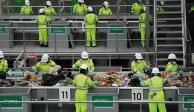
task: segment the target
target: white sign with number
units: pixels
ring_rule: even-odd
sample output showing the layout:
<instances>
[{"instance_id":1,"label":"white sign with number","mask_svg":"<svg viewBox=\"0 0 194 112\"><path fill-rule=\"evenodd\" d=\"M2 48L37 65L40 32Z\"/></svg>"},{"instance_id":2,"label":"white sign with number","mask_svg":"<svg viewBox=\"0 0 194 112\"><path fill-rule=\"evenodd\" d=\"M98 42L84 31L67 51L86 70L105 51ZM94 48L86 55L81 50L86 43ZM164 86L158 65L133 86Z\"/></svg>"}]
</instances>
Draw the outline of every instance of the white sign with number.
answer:
<instances>
[{"instance_id":1,"label":"white sign with number","mask_svg":"<svg viewBox=\"0 0 194 112\"><path fill-rule=\"evenodd\" d=\"M134 88L136 89L132 89L132 101L142 101L143 99L143 89L139 88Z\"/></svg>"},{"instance_id":2,"label":"white sign with number","mask_svg":"<svg viewBox=\"0 0 194 112\"><path fill-rule=\"evenodd\" d=\"M60 87L59 90L59 100L63 102L71 101L70 100L70 88L66 87Z\"/></svg>"}]
</instances>

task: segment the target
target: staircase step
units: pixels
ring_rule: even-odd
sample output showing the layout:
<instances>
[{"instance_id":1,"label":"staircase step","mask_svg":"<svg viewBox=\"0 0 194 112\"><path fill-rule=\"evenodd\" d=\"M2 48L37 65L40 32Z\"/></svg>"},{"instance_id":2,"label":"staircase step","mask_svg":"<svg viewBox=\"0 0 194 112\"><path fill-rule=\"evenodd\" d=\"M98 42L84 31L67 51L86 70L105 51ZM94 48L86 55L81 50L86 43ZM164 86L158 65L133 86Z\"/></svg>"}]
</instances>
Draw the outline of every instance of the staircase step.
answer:
<instances>
[{"instance_id":1,"label":"staircase step","mask_svg":"<svg viewBox=\"0 0 194 112\"><path fill-rule=\"evenodd\" d=\"M156 33L161 34L181 34L183 32L181 31L159 31Z\"/></svg>"},{"instance_id":2,"label":"staircase step","mask_svg":"<svg viewBox=\"0 0 194 112\"><path fill-rule=\"evenodd\" d=\"M182 25L180 24L166 24L168 25L162 24L164 25L157 25L157 27L182 27Z\"/></svg>"},{"instance_id":3,"label":"staircase step","mask_svg":"<svg viewBox=\"0 0 194 112\"><path fill-rule=\"evenodd\" d=\"M163 8L169 8L167 7L172 8L181 8L181 5L161 5L163 6L159 6Z\"/></svg>"},{"instance_id":4,"label":"staircase step","mask_svg":"<svg viewBox=\"0 0 194 112\"><path fill-rule=\"evenodd\" d=\"M169 59L167 58L157 58L158 61L167 61ZM177 58L177 61L183 61L185 59L181 58Z\"/></svg>"},{"instance_id":5,"label":"staircase step","mask_svg":"<svg viewBox=\"0 0 194 112\"><path fill-rule=\"evenodd\" d=\"M181 44L158 44L157 47L183 47L183 45Z\"/></svg>"},{"instance_id":6,"label":"staircase step","mask_svg":"<svg viewBox=\"0 0 194 112\"><path fill-rule=\"evenodd\" d=\"M167 11L163 12L157 12L157 14L181 14L183 12L179 11Z\"/></svg>"},{"instance_id":7,"label":"staircase step","mask_svg":"<svg viewBox=\"0 0 194 112\"><path fill-rule=\"evenodd\" d=\"M165 38L157 38L157 40L182 40L181 36L180 38L171 38L167 37Z\"/></svg>"},{"instance_id":8,"label":"staircase step","mask_svg":"<svg viewBox=\"0 0 194 112\"><path fill-rule=\"evenodd\" d=\"M182 18L157 18L157 22L169 20L182 20Z\"/></svg>"}]
</instances>

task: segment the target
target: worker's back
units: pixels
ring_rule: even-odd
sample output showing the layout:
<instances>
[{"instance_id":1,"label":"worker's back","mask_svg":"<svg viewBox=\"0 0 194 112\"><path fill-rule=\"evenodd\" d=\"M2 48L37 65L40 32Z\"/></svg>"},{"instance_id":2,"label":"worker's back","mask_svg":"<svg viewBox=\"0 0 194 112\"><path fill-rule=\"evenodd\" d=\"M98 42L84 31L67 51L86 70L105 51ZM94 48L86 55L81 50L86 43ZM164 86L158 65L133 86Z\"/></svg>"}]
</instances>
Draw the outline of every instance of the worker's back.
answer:
<instances>
[{"instance_id":1,"label":"worker's back","mask_svg":"<svg viewBox=\"0 0 194 112\"><path fill-rule=\"evenodd\" d=\"M78 89L84 89L82 90L87 89L89 88L87 87L91 87L95 86L94 82L87 76L83 74L79 73L81 74L79 74L74 78L73 83L76 87Z\"/></svg>"},{"instance_id":2,"label":"worker's back","mask_svg":"<svg viewBox=\"0 0 194 112\"><path fill-rule=\"evenodd\" d=\"M164 100L164 94L163 89L164 79L158 76L153 76L153 77L145 81L145 85L148 86L149 86L149 98L147 99L156 100Z\"/></svg>"},{"instance_id":3,"label":"worker's back","mask_svg":"<svg viewBox=\"0 0 194 112\"><path fill-rule=\"evenodd\" d=\"M97 26L95 25L98 20L98 18L95 14L91 13L90 13L86 15L84 19L85 22L88 27L88 25L92 25Z\"/></svg>"}]
</instances>

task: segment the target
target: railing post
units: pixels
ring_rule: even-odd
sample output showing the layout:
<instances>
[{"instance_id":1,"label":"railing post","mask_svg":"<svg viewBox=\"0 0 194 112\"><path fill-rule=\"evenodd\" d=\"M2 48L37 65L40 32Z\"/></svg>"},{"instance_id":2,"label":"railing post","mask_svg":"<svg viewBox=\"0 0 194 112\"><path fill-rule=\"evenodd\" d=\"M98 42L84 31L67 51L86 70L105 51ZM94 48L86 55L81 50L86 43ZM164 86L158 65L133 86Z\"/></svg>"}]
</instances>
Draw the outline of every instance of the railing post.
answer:
<instances>
[{"instance_id":1,"label":"railing post","mask_svg":"<svg viewBox=\"0 0 194 112\"><path fill-rule=\"evenodd\" d=\"M144 39L144 42L146 42L146 47L146 51L149 51L149 42L150 36L149 38L150 34L150 24L149 26L150 21L150 17L149 14L150 16L149 11L149 7L150 1L148 0L146 0L146 30L145 37L146 41Z\"/></svg>"}]
</instances>

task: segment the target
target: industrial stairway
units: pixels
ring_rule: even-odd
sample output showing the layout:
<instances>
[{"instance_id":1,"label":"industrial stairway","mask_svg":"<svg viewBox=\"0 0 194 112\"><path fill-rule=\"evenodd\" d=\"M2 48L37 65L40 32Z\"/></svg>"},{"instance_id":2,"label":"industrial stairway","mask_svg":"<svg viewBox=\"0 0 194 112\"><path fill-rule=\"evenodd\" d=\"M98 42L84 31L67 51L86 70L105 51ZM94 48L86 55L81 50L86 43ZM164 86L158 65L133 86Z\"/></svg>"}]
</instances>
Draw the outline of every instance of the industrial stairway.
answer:
<instances>
[{"instance_id":1,"label":"industrial stairway","mask_svg":"<svg viewBox=\"0 0 194 112\"><path fill-rule=\"evenodd\" d=\"M172 53L176 54L179 66L180 65L185 65L185 52L186 47L185 42L185 37L186 39L185 32L186 34L185 28L184 5L185 5L184 0L154 0L154 34L155 40L156 60L156 65L161 68L165 68L164 67L167 63L168 54ZM165 11L160 11L156 9L159 7L160 7ZM163 5L159 4L162 3L159 1L164 1L164 3Z\"/></svg>"}]
</instances>

